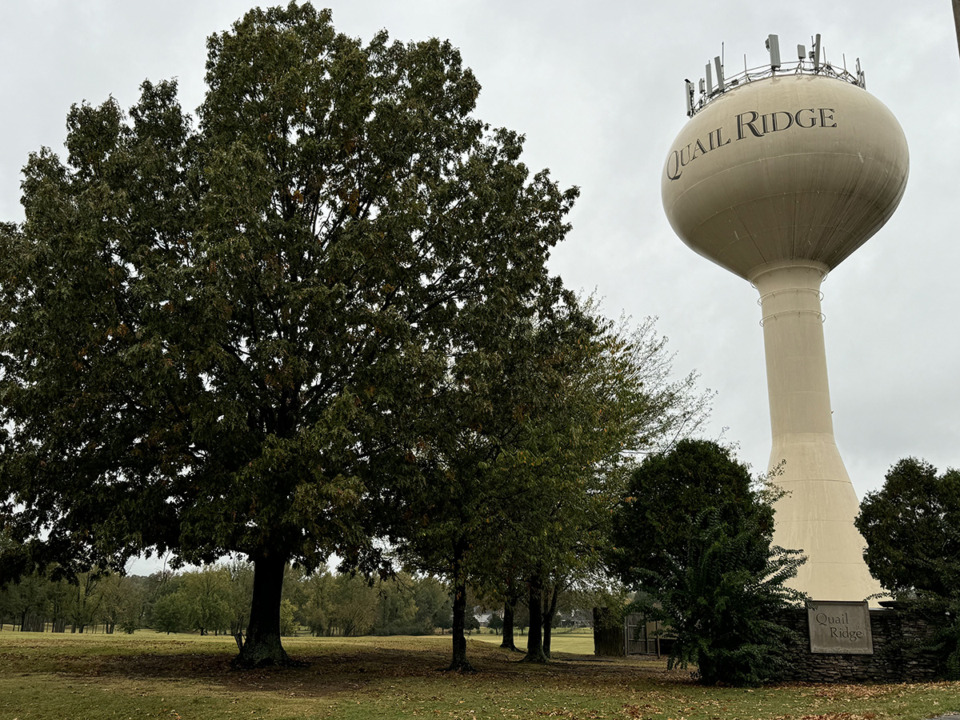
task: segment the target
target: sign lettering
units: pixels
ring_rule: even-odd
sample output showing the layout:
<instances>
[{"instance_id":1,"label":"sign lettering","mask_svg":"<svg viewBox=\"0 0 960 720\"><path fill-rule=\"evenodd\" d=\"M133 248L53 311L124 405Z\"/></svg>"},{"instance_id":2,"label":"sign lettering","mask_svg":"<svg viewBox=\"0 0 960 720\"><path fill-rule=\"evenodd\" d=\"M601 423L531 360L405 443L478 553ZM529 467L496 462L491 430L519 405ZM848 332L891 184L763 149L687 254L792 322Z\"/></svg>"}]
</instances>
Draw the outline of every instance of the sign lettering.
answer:
<instances>
[{"instance_id":1,"label":"sign lettering","mask_svg":"<svg viewBox=\"0 0 960 720\"><path fill-rule=\"evenodd\" d=\"M756 111L746 111L735 116L732 123L737 130L729 135L722 126L709 132L706 138L698 138L689 144L673 150L668 159L666 170L667 176L670 180L676 180L680 178L685 167L695 160L710 152L725 146L732 142L762 138L770 134L794 129L805 130L818 127L828 129L838 127L834 108L804 108L794 111L781 110L762 114Z\"/></svg>"},{"instance_id":2,"label":"sign lettering","mask_svg":"<svg viewBox=\"0 0 960 720\"><path fill-rule=\"evenodd\" d=\"M873 647L869 611L867 601L861 602L809 602L807 608L811 653L836 654L873 654Z\"/></svg>"}]
</instances>

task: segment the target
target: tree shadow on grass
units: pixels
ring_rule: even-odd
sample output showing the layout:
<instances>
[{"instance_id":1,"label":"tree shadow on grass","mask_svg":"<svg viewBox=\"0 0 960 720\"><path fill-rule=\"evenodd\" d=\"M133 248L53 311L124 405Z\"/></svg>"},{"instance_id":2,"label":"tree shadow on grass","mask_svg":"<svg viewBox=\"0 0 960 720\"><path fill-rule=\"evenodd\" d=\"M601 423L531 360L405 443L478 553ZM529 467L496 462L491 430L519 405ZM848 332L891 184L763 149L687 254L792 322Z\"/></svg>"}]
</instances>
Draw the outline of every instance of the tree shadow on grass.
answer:
<instances>
[{"instance_id":1,"label":"tree shadow on grass","mask_svg":"<svg viewBox=\"0 0 960 720\"><path fill-rule=\"evenodd\" d=\"M439 677L449 678L451 683L475 683L493 686L499 681L534 684L579 682L618 685L646 676L653 681L684 682L687 676L658 667L645 668L635 663L596 663L592 657L558 654L558 658L543 666L517 662L515 654L490 645L475 643L470 646L470 659L476 673L438 672L445 662L449 664L449 648L446 644L426 642L418 646L417 639L399 641L370 638L368 642L337 643L335 639L294 645L288 652L304 666L242 670L231 666L235 653L210 651L191 653L146 652L142 654L102 654L81 656L59 655L54 672L61 676L118 681L154 680L196 682L220 688L226 692L282 692L304 696L330 698L359 692L393 692L399 683L416 684L421 678L433 683Z\"/></svg>"}]
</instances>

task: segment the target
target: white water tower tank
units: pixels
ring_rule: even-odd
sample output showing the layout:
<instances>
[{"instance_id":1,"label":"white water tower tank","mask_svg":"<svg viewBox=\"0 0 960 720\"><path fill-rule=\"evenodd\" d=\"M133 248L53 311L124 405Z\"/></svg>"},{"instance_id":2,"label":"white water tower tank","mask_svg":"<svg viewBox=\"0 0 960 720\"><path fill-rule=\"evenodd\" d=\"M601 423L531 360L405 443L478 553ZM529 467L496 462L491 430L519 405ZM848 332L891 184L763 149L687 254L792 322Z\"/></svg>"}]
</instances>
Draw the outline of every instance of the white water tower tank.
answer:
<instances>
[{"instance_id":1,"label":"white water tower tank","mask_svg":"<svg viewBox=\"0 0 960 720\"><path fill-rule=\"evenodd\" d=\"M772 479L788 493L776 505L775 545L802 550L808 559L792 585L818 600L861 600L881 591L861 558L865 543L853 524L859 505L834 439L823 336L820 285L826 274L877 232L892 215L904 192L909 166L905 135L891 111L865 90L862 73L851 74L821 63L818 56L789 67L778 63L725 80L718 60L717 87L707 87L698 104L692 102L692 85L688 83L688 113L692 116L671 146L662 174L662 197L666 215L677 234L693 250L752 283L760 292L772 436L770 469L781 469Z\"/></svg>"}]
</instances>

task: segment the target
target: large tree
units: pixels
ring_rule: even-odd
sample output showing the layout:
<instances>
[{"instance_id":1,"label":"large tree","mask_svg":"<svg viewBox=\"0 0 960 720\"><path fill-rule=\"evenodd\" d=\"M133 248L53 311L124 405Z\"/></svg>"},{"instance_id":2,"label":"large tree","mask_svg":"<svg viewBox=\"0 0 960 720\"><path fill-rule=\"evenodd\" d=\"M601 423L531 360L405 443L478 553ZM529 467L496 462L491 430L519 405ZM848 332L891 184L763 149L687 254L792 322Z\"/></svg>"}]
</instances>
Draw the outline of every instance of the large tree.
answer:
<instances>
[{"instance_id":1,"label":"large tree","mask_svg":"<svg viewBox=\"0 0 960 720\"><path fill-rule=\"evenodd\" d=\"M452 355L445 385L425 406L421 438L416 453L427 482L422 492L402 493L397 499L396 514L406 519L396 539L402 560L424 571L448 577L453 593L452 670L472 670L466 656L467 584L488 588L491 575L498 576L503 554L491 555L489 550L501 535L505 516L527 497L528 488L517 483L529 449L530 435L542 427L547 408L556 408L561 386L557 371L565 352L572 354L576 346L566 334L590 343L591 336L567 327L580 315L572 296L548 293L539 308L528 302L525 313L505 313L506 307L465 308L456 324L457 351Z\"/></svg>"},{"instance_id":2,"label":"large tree","mask_svg":"<svg viewBox=\"0 0 960 720\"><path fill-rule=\"evenodd\" d=\"M328 12L295 4L253 12L208 42L207 91L196 126L177 104L175 82L143 83L141 100L125 115L114 101L71 108L65 161L46 148L30 156L23 179L24 224L0 227L0 412L6 429L0 483L4 527L40 559L58 558L68 568L121 564L129 556L149 550L172 553L176 561L209 562L231 551L247 556L254 566L253 601L240 664L287 663L280 641L280 592L287 562L315 569L333 552L353 565L370 556L370 533L384 531L374 501L420 471L414 455L418 410L445 379L454 341L450 329L462 308L492 305L502 312L546 283L545 257L568 229L564 219L577 193L558 189L545 171L531 177L520 159L523 138L507 130L493 130L471 115L480 87L451 44L435 40L401 45L380 32L367 44L335 32Z\"/></svg>"},{"instance_id":3,"label":"large tree","mask_svg":"<svg viewBox=\"0 0 960 720\"><path fill-rule=\"evenodd\" d=\"M550 409L532 444L534 462L525 464L519 477L529 485L529 497L535 500L513 508L505 555L520 572L527 588L527 604L530 615L526 660L539 663L549 659L552 627L560 594L567 588L595 585L610 536L611 514L638 459L648 453L665 450L699 427L707 415L712 394L696 392L696 374L677 380L671 378L671 356L667 351L666 338L656 332L654 320L649 318L636 328L604 319L588 306L595 323L593 337L576 341L574 369L562 381L563 390L555 395L557 405Z\"/></svg>"},{"instance_id":4,"label":"large tree","mask_svg":"<svg viewBox=\"0 0 960 720\"><path fill-rule=\"evenodd\" d=\"M960 471L951 468L941 473L929 462L911 457L900 460L889 469L882 489L866 494L855 522L867 542L864 558L871 572L904 608L926 617L933 630L930 646L942 660L941 673L952 679L960 678Z\"/></svg>"},{"instance_id":5,"label":"large tree","mask_svg":"<svg viewBox=\"0 0 960 720\"><path fill-rule=\"evenodd\" d=\"M531 626L527 658L542 663L549 655L550 628L559 591L597 566L609 510L619 496L621 478L634 452L668 443L703 419L709 396L693 393L694 376L675 382L668 378L669 360L663 339L654 333L652 320L633 331L602 317L593 305L558 291L556 296L529 308L528 317L504 317L485 310L479 317L461 316L458 351L451 361L449 380L434 414L425 416L437 424L418 452L430 482L425 493L407 495L400 511L411 523L398 540L404 559L427 571L448 576L454 592L453 669L469 670L464 632L466 589L468 584L511 604L509 585L530 595Z\"/></svg>"},{"instance_id":6,"label":"large tree","mask_svg":"<svg viewBox=\"0 0 960 720\"><path fill-rule=\"evenodd\" d=\"M792 632L780 622L779 612L803 596L783 586L803 560L794 552L772 546L774 491L754 481L747 468L725 448L708 440L681 440L672 451L648 457L633 474L627 490L615 514L610 564L627 585L637 591L636 608L650 618L663 621L673 635L670 664L696 663L702 683L754 684L776 678L786 660Z\"/></svg>"},{"instance_id":7,"label":"large tree","mask_svg":"<svg viewBox=\"0 0 960 720\"><path fill-rule=\"evenodd\" d=\"M942 474L928 462L914 458L905 458L893 465L887 473L882 490L866 493L855 524L868 543L864 556L871 572L887 590L896 595L908 595L919 592L943 596L957 594L960 587L960 471L949 469Z\"/></svg>"}]
</instances>

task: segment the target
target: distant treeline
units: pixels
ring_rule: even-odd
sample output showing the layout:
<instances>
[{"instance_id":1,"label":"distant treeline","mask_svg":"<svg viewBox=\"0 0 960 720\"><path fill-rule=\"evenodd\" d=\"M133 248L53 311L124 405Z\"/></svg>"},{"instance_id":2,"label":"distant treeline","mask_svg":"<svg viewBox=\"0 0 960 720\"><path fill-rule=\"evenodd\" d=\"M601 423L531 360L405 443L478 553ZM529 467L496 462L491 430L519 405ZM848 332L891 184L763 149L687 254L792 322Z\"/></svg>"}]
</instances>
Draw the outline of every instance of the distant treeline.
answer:
<instances>
[{"instance_id":1,"label":"distant treeline","mask_svg":"<svg viewBox=\"0 0 960 720\"><path fill-rule=\"evenodd\" d=\"M167 570L147 576L81 574L72 582L47 575L35 574L0 588L0 629L40 632L133 632L144 627L167 633L236 634L246 629L252 594L253 570L248 563L236 562L176 573ZM287 637L306 632L317 636L396 635L428 635L449 630L452 623L452 604L449 586L435 578L401 572L388 579L371 582L359 575L325 572L308 575L292 570L285 575L281 613L281 631ZM498 632L503 623L498 613L483 612L481 604L473 604L467 614L467 630L479 629L482 616L486 625ZM515 614L514 626L519 632L526 628L529 615L521 603ZM584 624L588 614L573 610L567 612L564 624Z\"/></svg>"}]
</instances>

